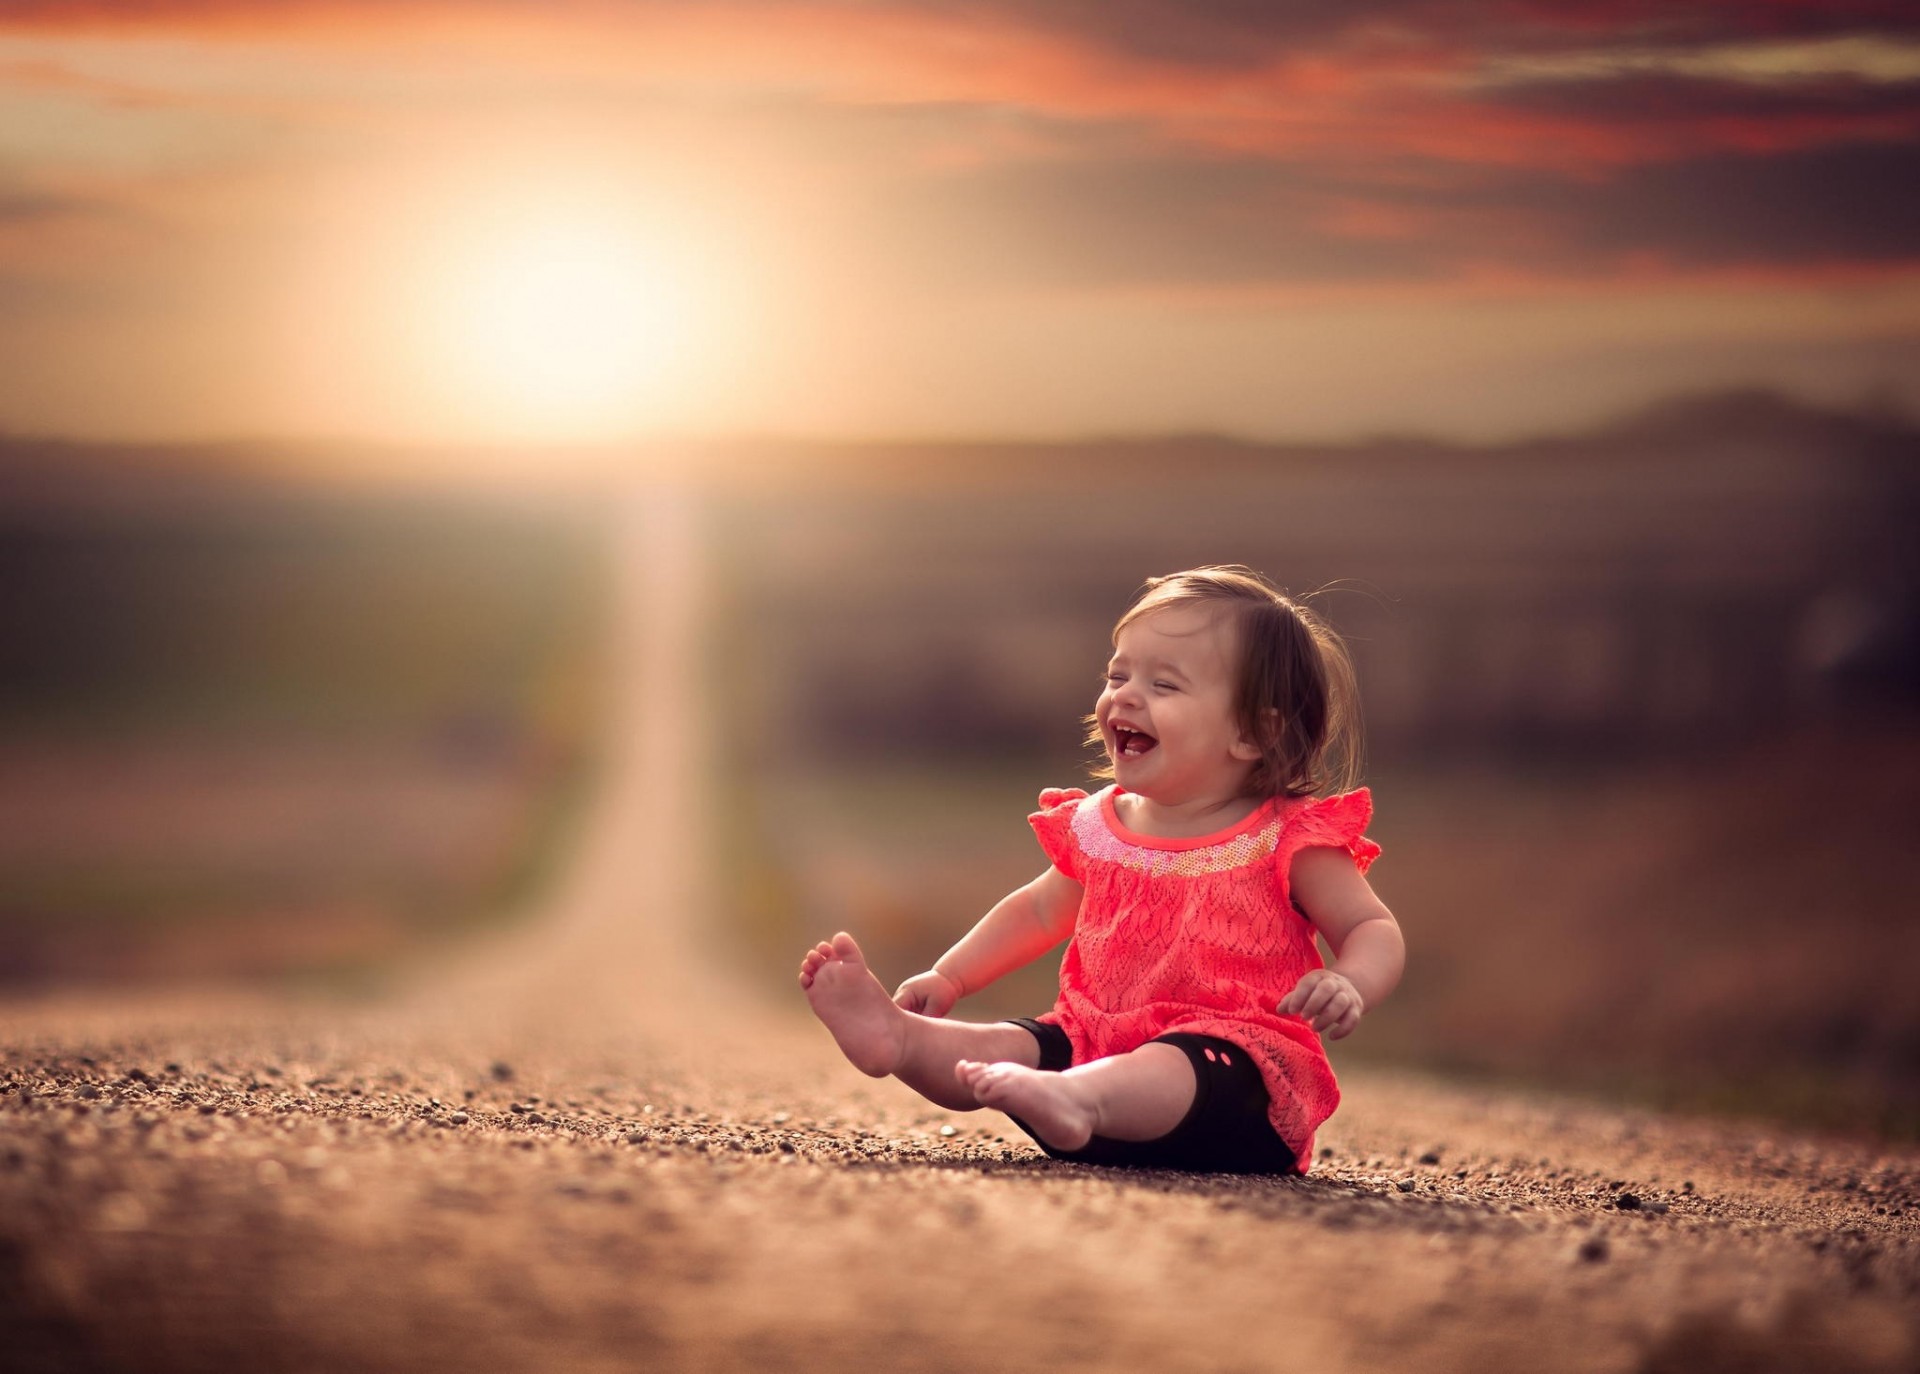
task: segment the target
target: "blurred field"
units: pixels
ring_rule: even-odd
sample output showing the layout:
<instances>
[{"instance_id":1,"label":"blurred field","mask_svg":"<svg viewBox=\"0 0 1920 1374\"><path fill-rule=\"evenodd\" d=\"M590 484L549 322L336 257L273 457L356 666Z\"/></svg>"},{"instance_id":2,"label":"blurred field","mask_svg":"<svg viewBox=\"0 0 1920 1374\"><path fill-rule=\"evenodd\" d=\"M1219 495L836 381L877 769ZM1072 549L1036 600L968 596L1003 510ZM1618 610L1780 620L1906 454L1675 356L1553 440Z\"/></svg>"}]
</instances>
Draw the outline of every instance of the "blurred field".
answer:
<instances>
[{"instance_id":1,"label":"blurred field","mask_svg":"<svg viewBox=\"0 0 1920 1374\"><path fill-rule=\"evenodd\" d=\"M499 917L536 892L586 789L597 703L605 543L590 518L559 506L526 510L468 497L356 496L192 471L145 489L138 471L93 493L46 482L13 490L0 513L0 662L0 983L257 974L367 972L429 934Z\"/></svg>"},{"instance_id":2,"label":"blurred field","mask_svg":"<svg viewBox=\"0 0 1920 1374\"><path fill-rule=\"evenodd\" d=\"M1390 852L1375 875L1378 888L1406 917L1419 968L1353 1052L1618 1093L1664 1105L1722 1108L1826 1127L1864 1129L1910 1139L1920 1132L1920 1013L1911 994L1911 970L1920 964L1920 870L1907 855L1914 815L1920 814L1920 728L1909 720L1816 727L1694 755L1529 771L1397 771L1381 775L1379 836Z\"/></svg>"}]
</instances>

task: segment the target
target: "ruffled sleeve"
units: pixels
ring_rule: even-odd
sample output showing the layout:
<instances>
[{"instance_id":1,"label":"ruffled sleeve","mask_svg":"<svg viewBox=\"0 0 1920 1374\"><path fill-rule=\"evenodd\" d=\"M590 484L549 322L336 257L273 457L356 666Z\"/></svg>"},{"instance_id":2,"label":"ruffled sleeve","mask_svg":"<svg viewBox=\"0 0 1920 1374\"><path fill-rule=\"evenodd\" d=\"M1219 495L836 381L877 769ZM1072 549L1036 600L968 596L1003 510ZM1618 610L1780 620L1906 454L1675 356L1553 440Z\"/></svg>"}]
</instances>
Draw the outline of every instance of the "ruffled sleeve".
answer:
<instances>
[{"instance_id":1,"label":"ruffled sleeve","mask_svg":"<svg viewBox=\"0 0 1920 1374\"><path fill-rule=\"evenodd\" d=\"M1083 789L1045 789L1039 796L1039 810L1028 817L1044 852L1055 867L1076 881L1084 881L1080 850L1073 833L1073 820L1077 807L1088 795Z\"/></svg>"},{"instance_id":2,"label":"ruffled sleeve","mask_svg":"<svg viewBox=\"0 0 1920 1374\"><path fill-rule=\"evenodd\" d=\"M1381 847L1363 834L1373 815L1369 789L1360 788L1340 795L1311 800L1294 812L1283 831L1275 856L1290 862L1292 855L1302 848L1321 846L1345 849L1352 857L1359 871L1364 874L1381 852Z\"/></svg>"}]
</instances>

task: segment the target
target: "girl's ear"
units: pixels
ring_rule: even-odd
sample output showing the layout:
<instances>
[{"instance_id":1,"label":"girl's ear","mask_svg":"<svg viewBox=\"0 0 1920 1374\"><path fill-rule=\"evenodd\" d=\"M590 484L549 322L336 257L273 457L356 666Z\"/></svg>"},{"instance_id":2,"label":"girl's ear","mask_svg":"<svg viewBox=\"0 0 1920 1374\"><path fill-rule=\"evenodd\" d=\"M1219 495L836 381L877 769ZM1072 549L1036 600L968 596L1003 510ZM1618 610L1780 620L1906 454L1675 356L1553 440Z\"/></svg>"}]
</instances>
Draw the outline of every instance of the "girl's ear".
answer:
<instances>
[{"instance_id":1,"label":"girl's ear","mask_svg":"<svg viewBox=\"0 0 1920 1374\"><path fill-rule=\"evenodd\" d=\"M1247 762L1257 762L1263 755L1265 746L1278 736L1280 728L1280 714L1277 708L1268 707L1261 712L1258 723L1259 733L1257 738L1243 733L1238 734L1230 750L1232 758Z\"/></svg>"}]
</instances>

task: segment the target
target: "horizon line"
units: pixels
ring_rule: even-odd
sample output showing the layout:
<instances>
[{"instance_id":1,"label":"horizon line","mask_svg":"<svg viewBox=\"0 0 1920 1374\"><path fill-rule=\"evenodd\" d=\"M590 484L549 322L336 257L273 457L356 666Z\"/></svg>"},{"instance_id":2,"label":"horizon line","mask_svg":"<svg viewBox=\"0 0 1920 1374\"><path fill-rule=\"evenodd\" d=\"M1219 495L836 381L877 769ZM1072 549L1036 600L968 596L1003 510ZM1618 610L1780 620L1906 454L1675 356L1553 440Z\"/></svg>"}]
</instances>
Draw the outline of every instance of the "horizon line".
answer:
<instances>
[{"instance_id":1,"label":"horizon line","mask_svg":"<svg viewBox=\"0 0 1920 1374\"><path fill-rule=\"evenodd\" d=\"M700 450L768 447L861 450L892 448L1059 448L1201 442L1248 448L1365 448L1401 444L1477 449L1513 447L1607 431L1678 412L1740 402L1771 405L1811 415L1866 421L1901 429L1920 430L1920 399L1883 387L1869 388L1851 403L1811 399L1782 387L1758 383L1687 389L1613 409L1600 416L1557 426L1537 426L1499 438L1471 438L1401 427L1339 434L1262 435L1202 426L1048 433L973 433L813 434L781 431L651 432L604 438L386 438L370 435L242 435L134 438L9 429L0 421L0 445L213 453L217 452L334 449L414 453L495 452L599 454L643 448Z\"/></svg>"}]
</instances>

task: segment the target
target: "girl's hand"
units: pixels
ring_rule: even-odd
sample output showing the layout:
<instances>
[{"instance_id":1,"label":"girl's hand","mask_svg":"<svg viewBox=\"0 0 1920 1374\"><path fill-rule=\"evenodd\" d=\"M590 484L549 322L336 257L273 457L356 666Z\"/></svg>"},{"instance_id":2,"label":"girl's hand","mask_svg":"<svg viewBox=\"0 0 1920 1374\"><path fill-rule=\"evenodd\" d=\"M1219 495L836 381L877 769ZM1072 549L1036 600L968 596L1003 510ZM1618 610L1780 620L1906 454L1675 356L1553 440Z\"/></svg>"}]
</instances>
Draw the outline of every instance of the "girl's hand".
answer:
<instances>
[{"instance_id":1,"label":"girl's hand","mask_svg":"<svg viewBox=\"0 0 1920 1374\"><path fill-rule=\"evenodd\" d=\"M1323 968L1308 971L1276 1009L1279 1014L1297 1016L1309 1022L1315 1031L1332 1040L1343 1038L1354 1029L1365 1010L1363 1001L1351 981L1335 971Z\"/></svg>"},{"instance_id":2,"label":"girl's hand","mask_svg":"<svg viewBox=\"0 0 1920 1374\"><path fill-rule=\"evenodd\" d=\"M900 985L894 996L894 1003L906 1010L931 1017L944 1017L962 996L962 990L953 980L936 970L929 970L908 979Z\"/></svg>"}]
</instances>

